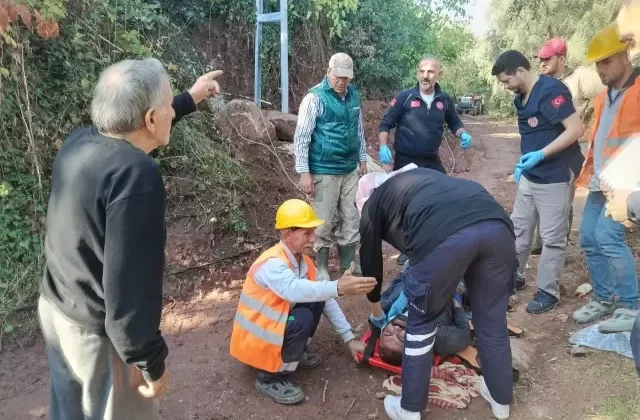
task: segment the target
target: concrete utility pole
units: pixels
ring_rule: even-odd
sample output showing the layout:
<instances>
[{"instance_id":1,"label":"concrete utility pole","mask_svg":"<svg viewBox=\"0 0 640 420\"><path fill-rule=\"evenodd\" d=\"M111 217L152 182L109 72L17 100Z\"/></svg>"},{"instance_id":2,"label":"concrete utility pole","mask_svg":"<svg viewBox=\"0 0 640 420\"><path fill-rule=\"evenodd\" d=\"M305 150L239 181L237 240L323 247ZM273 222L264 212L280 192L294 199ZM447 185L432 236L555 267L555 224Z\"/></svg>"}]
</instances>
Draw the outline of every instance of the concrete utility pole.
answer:
<instances>
[{"instance_id":1,"label":"concrete utility pole","mask_svg":"<svg viewBox=\"0 0 640 420\"><path fill-rule=\"evenodd\" d=\"M287 14L288 0L280 0L280 12L264 13L263 0L256 0L257 12L257 19L255 43L255 62L254 85L254 96L256 104L260 107L261 99L261 71L260 48L262 40L262 25L265 23L280 23L281 66L281 95L282 113L289 113L288 98L288 18Z\"/></svg>"}]
</instances>

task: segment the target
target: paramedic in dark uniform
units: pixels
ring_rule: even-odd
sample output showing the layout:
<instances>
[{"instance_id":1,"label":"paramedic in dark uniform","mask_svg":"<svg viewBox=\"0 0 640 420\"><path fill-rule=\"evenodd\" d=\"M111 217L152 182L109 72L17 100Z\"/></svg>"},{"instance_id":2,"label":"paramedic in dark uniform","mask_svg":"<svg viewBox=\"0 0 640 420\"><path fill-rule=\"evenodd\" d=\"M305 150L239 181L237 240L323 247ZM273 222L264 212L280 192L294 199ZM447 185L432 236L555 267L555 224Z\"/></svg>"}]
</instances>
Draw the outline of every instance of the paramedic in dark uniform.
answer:
<instances>
[{"instance_id":1,"label":"paramedic in dark uniform","mask_svg":"<svg viewBox=\"0 0 640 420\"><path fill-rule=\"evenodd\" d=\"M446 124L454 135L460 138L460 144L463 149L469 148L472 143L472 137L464 128L463 124L455 109L455 104L449 95L442 91L438 83L441 73L441 65L438 59L432 56L424 56L417 65L417 83L415 87L401 91L393 99L379 126L379 158L388 170L393 162L393 171L397 170L411 163L415 164L419 167L430 168L446 173L438 154ZM394 146L395 152L395 161L388 145L389 132L395 128ZM397 263L403 265L407 256L403 254L398 258Z\"/></svg>"},{"instance_id":2,"label":"paramedic in dark uniform","mask_svg":"<svg viewBox=\"0 0 640 420\"><path fill-rule=\"evenodd\" d=\"M464 278L470 299L480 358L485 374L481 382L481 394L491 404L494 415L502 420L508 418L512 392L511 354L506 319L508 299L515 286L516 258L512 223L502 207L481 185L473 181L450 177L432 169L416 168L393 176L376 188L363 205L360 225L361 243L360 256L363 275L377 278L377 286L367 296L372 308L370 322L381 329L387 321L380 302L383 272L382 240L409 256L409 267L403 276L404 290L408 303L408 313L402 363L402 397L387 396L384 402L387 415L394 420L418 420L427 403L435 337L439 316L451 303L460 280Z\"/></svg>"},{"instance_id":3,"label":"paramedic in dark uniform","mask_svg":"<svg viewBox=\"0 0 640 420\"><path fill-rule=\"evenodd\" d=\"M536 222L539 216L543 247L537 270L537 292L526 308L528 313L538 314L552 310L559 303L559 282L565 259L569 221L568 216L575 191L575 178L580 172L584 159L578 141L584 132L584 126L573 105L570 91L565 84L554 78L532 72L530 63L522 53L512 50L501 53L493 67L492 73L504 87L516 94L514 101L518 118L522 156L516 166L513 179L519 184L511 217L516 237L516 250L519 259L518 288L525 287L524 271L530 252Z\"/></svg>"}]
</instances>

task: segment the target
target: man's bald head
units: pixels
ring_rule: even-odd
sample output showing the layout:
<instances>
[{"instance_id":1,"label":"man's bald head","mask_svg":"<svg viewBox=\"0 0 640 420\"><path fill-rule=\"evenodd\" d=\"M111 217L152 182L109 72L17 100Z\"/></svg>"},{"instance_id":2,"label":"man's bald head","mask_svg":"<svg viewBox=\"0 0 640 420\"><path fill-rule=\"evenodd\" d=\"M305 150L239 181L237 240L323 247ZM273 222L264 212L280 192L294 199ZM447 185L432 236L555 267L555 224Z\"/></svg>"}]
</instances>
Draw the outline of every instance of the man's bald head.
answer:
<instances>
[{"instance_id":1,"label":"man's bald head","mask_svg":"<svg viewBox=\"0 0 640 420\"><path fill-rule=\"evenodd\" d=\"M437 57L430 55L426 55L417 63L417 79L421 93L424 94L429 95L434 92L435 86L439 79L441 74L441 63Z\"/></svg>"},{"instance_id":2,"label":"man's bald head","mask_svg":"<svg viewBox=\"0 0 640 420\"><path fill-rule=\"evenodd\" d=\"M440 61L436 56L427 54L429 55L424 55L417 64L416 67L419 70L421 66L427 62L430 62L435 64L439 67L441 67L441 65Z\"/></svg>"}]
</instances>

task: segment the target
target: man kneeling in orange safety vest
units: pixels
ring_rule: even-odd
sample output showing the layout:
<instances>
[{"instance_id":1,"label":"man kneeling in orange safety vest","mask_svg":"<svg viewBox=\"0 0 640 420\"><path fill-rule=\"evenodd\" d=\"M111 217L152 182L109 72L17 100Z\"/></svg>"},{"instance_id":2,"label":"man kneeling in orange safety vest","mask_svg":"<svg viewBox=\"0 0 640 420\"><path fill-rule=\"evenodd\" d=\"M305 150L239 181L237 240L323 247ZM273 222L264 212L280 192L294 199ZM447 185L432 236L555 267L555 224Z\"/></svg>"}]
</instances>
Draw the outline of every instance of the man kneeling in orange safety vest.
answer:
<instances>
[{"instance_id":1,"label":"man kneeling in orange safety vest","mask_svg":"<svg viewBox=\"0 0 640 420\"><path fill-rule=\"evenodd\" d=\"M314 229L325 222L318 218L309 204L301 200L286 200L277 210L275 227L280 233L280 242L263 253L249 269L238 304L231 337L230 354L243 363L258 369L255 386L258 391L281 404L295 404L304 400L305 396L301 388L286 379L298 366L312 368L321 363L320 355L307 352L307 348L323 314L327 317L333 328L344 340L354 361L358 362L357 353L364 351L364 344L355 339L350 325L335 299L344 295L363 295L373 290L377 280L371 277L353 277L349 270L337 281L316 281L316 269L311 258L305 254L313 250L315 239Z\"/></svg>"}]
</instances>

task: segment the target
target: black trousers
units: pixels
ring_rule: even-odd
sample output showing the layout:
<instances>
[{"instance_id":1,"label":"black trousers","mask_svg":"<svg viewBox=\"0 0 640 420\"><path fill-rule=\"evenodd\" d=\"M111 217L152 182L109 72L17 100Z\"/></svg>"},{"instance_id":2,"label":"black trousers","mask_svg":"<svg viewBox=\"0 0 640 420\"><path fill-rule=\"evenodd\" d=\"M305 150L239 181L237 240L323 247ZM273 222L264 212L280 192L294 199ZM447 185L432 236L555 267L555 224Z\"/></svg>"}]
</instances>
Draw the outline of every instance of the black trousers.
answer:
<instances>
[{"instance_id":1,"label":"black trousers","mask_svg":"<svg viewBox=\"0 0 640 420\"><path fill-rule=\"evenodd\" d=\"M432 157L418 157L400 154L396 153L394 160L393 171L398 170L407 165L411 163L415 164L421 168L426 168L433 169L446 174L446 171L437 155Z\"/></svg>"},{"instance_id":2,"label":"black trousers","mask_svg":"<svg viewBox=\"0 0 640 420\"><path fill-rule=\"evenodd\" d=\"M281 356L284 363L294 363L299 361L307 346L308 341L315 333L321 318L325 304L325 302L317 302L313 303L298 303L290 310L288 319L286 324L283 344ZM258 379L264 382L281 380L293 371L288 371L273 373L258 370Z\"/></svg>"},{"instance_id":3,"label":"black trousers","mask_svg":"<svg viewBox=\"0 0 640 420\"><path fill-rule=\"evenodd\" d=\"M485 220L466 227L454 233L422 260L410 267L405 273L403 279L409 308L402 365L402 408L414 412L426 409L438 318L451 302L460 278L464 277L471 306L478 350L484 377L492 397L499 404L510 404L512 397L512 359L506 317L509 296L512 292L516 276L515 240L513 234L504 222L496 220Z\"/></svg>"}]
</instances>

